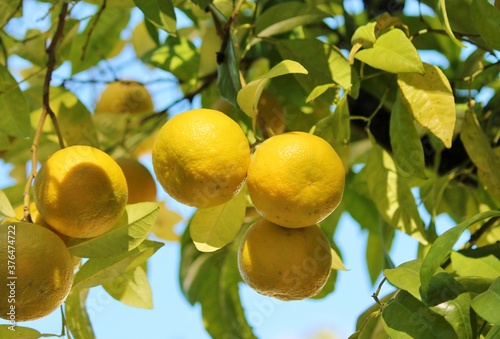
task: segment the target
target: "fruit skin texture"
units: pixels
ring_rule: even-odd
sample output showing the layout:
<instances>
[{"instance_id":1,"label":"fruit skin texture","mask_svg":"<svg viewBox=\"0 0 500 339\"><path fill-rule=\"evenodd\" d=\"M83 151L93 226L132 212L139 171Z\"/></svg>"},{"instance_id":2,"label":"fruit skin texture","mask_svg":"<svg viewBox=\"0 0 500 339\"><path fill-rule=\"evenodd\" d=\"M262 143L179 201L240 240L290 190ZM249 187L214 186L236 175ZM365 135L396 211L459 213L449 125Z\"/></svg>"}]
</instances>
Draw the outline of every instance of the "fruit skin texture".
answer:
<instances>
[{"instance_id":1,"label":"fruit skin texture","mask_svg":"<svg viewBox=\"0 0 500 339\"><path fill-rule=\"evenodd\" d=\"M335 210L342 198L345 182L345 171L341 160L333 148L323 138L302 132L290 132L269 138L258 147L252 157L248 172L247 182L249 193L255 208L265 218L279 225L293 228L313 225L324 219Z\"/></svg>"},{"instance_id":2,"label":"fruit skin texture","mask_svg":"<svg viewBox=\"0 0 500 339\"><path fill-rule=\"evenodd\" d=\"M128 197L127 183L124 175L120 167L109 155L98 149L88 146L71 146L55 152L41 167L35 179L34 186L35 203L39 212L43 217L55 230L70 237L85 238L98 236L110 230L120 217L125 209Z\"/></svg>"},{"instance_id":3,"label":"fruit skin texture","mask_svg":"<svg viewBox=\"0 0 500 339\"><path fill-rule=\"evenodd\" d=\"M238 124L223 113L215 110L207 109L194 109L175 116L162 127L159 133L152 152L152 161L157 180L168 194L181 203L200 208L210 207L222 204L230 200L243 186L250 160L250 150L246 136Z\"/></svg>"},{"instance_id":4,"label":"fruit skin texture","mask_svg":"<svg viewBox=\"0 0 500 339\"><path fill-rule=\"evenodd\" d=\"M128 200L127 204L132 204L142 202L155 202L157 199L157 191L155 181L152 175L147 168L136 159L122 157L115 160L124 173L127 182L128 190Z\"/></svg>"},{"instance_id":5,"label":"fruit skin texture","mask_svg":"<svg viewBox=\"0 0 500 339\"><path fill-rule=\"evenodd\" d=\"M15 278L15 303L9 303L10 287L6 287L10 283L7 257L0 261L0 283L2 287L0 291L0 317L8 320L11 305L15 305L15 321L25 321L38 319L48 315L58 308L63 302L69 293L73 282L73 263L72 258L65 245L59 237L47 229L35 224L22 222L0 225L0 253L7 255L8 247L8 235L14 236L11 231L15 229Z\"/></svg>"},{"instance_id":6,"label":"fruit skin texture","mask_svg":"<svg viewBox=\"0 0 500 339\"><path fill-rule=\"evenodd\" d=\"M326 236L319 226L314 225L309 227L292 229L279 226L265 219L261 219L250 226L242 238L238 251L238 268L243 279L248 285L259 293L283 300L299 300L315 296L320 292L326 283L331 273L332 258L330 246Z\"/></svg>"},{"instance_id":7,"label":"fruit skin texture","mask_svg":"<svg viewBox=\"0 0 500 339\"><path fill-rule=\"evenodd\" d=\"M105 88L96 104L94 113L129 113L133 114L138 113L150 113L154 112L154 105L150 94L143 84L133 81L116 81L111 83Z\"/></svg>"}]
</instances>

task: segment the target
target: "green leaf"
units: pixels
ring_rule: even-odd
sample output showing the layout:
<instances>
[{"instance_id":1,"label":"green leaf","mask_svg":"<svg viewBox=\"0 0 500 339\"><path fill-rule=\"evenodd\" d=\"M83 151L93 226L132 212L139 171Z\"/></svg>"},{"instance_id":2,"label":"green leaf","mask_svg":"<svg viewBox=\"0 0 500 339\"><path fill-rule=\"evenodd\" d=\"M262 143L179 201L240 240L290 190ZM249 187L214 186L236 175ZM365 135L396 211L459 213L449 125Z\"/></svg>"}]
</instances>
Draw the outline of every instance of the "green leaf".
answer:
<instances>
[{"instance_id":1,"label":"green leaf","mask_svg":"<svg viewBox=\"0 0 500 339\"><path fill-rule=\"evenodd\" d=\"M342 144L348 144L350 140L351 135L350 122L350 115L348 102L346 93L336 104L335 110L333 114L333 119L332 123L333 133L335 140Z\"/></svg>"},{"instance_id":2,"label":"green leaf","mask_svg":"<svg viewBox=\"0 0 500 339\"><path fill-rule=\"evenodd\" d=\"M375 34L375 29L378 22L374 21L358 27L352 36L351 41L351 45L360 44L365 48L370 47L376 42L377 38Z\"/></svg>"},{"instance_id":3,"label":"green leaf","mask_svg":"<svg viewBox=\"0 0 500 339\"><path fill-rule=\"evenodd\" d=\"M471 2L471 11L473 22L486 44L492 49L500 50L500 36L498 33L500 30L500 9L496 7L484 0L476 0Z\"/></svg>"},{"instance_id":4,"label":"green leaf","mask_svg":"<svg viewBox=\"0 0 500 339\"><path fill-rule=\"evenodd\" d=\"M394 299L388 302L382 313L384 327L388 335L392 338L458 338L453 328L443 317L432 311L406 291L400 291Z\"/></svg>"},{"instance_id":5,"label":"green leaf","mask_svg":"<svg viewBox=\"0 0 500 339\"><path fill-rule=\"evenodd\" d=\"M145 269L141 266L138 266L127 271L122 275L113 280L103 284L103 288L115 299L129 306L147 309L153 309L152 292Z\"/></svg>"},{"instance_id":6,"label":"green leaf","mask_svg":"<svg viewBox=\"0 0 500 339\"><path fill-rule=\"evenodd\" d=\"M459 339L460 338L469 339L476 338L471 326L470 308L471 302L471 298L470 293L464 292L459 294L455 297L430 308L430 309L444 317L453 328Z\"/></svg>"},{"instance_id":7,"label":"green leaf","mask_svg":"<svg viewBox=\"0 0 500 339\"><path fill-rule=\"evenodd\" d=\"M23 1L21 0L5 0L0 2L0 28L3 30L4 27L7 23L9 19L15 16L16 12L22 12L22 5Z\"/></svg>"},{"instance_id":8,"label":"green leaf","mask_svg":"<svg viewBox=\"0 0 500 339\"><path fill-rule=\"evenodd\" d=\"M75 74L94 66L98 64L103 58L109 54L120 40L120 33L126 26L130 17L130 9L110 8L105 8L104 15L100 16L96 22L97 16L93 16L87 25L84 31L75 36L71 49L70 58L72 65L72 74ZM83 52L83 48L87 42L85 54ZM91 32L90 39L88 37Z\"/></svg>"},{"instance_id":9,"label":"green leaf","mask_svg":"<svg viewBox=\"0 0 500 339\"><path fill-rule=\"evenodd\" d=\"M98 145L96 130L93 123L91 114L83 104L75 97L74 105L66 105L63 101L58 109L58 113L57 117L60 129L66 146L75 145L87 145L97 147Z\"/></svg>"},{"instance_id":10,"label":"green leaf","mask_svg":"<svg viewBox=\"0 0 500 339\"><path fill-rule=\"evenodd\" d=\"M500 167L500 159L494 152L490 144L490 141L481 128L477 119L471 110L467 110L465 114L460 135L463 144L466 151L473 163L477 166L480 177L489 192L498 199L500 199L500 174L498 170Z\"/></svg>"},{"instance_id":11,"label":"green leaf","mask_svg":"<svg viewBox=\"0 0 500 339\"><path fill-rule=\"evenodd\" d=\"M198 250L204 252L213 252L223 247L233 241L241 228L244 220L246 209L246 190L242 189L239 193L228 202L224 204L209 208L202 209L198 209L191 220L190 227L190 234L195 245Z\"/></svg>"},{"instance_id":12,"label":"green leaf","mask_svg":"<svg viewBox=\"0 0 500 339\"><path fill-rule=\"evenodd\" d=\"M172 1L150 0L134 0L134 2L137 6L144 14L147 19L159 28L164 30L171 35L174 36L176 35L176 17Z\"/></svg>"},{"instance_id":13,"label":"green leaf","mask_svg":"<svg viewBox=\"0 0 500 339\"><path fill-rule=\"evenodd\" d=\"M15 54L23 58L37 66L42 67L46 65L48 58L47 53L41 52L45 50L46 46L46 42L48 38L48 34L40 31L36 29L28 29L23 39L19 41L11 48L9 50L10 53Z\"/></svg>"},{"instance_id":14,"label":"green leaf","mask_svg":"<svg viewBox=\"0 0 500 339\"><path fill-rule=\"evenodd\" d=\"M452 251L451 256L451 260L453 268L457 275L464 276L474 276L489 279L492 281L500 276L500 260L493 255L489 255L485 257L477 258L470 258L463 255L457 252Z\"/></svg>"},{"instance_id":15,"label":"green leaf","mask_svg":"<svg viewBox=\"0 0 500 339\"><path fill-rule=\"evenodd\" d=\"M144 61L173 74L181 81L186 82L196 77L200 57L193 43L186 38L180 36L178 37L169 36L163 45L145 54L143 58Z\"/></svg>"},{"instance_id":16,"label":"green leaf","mask_svg":"<svg viewBox=\"0 0 500 339\"><path fill-rule=\"evenodd\" d=\"M40 332L33 328L21 327L16 324L14 325L0 325L0 337L5 338L10 338L31 339L37 339L43 336Z\"/></svg>"},{"instance_id":17,"label":"green leaf","mask_svg":"<svg viewBox=\"0 0 500 339\"><path fill-rule=\"evenodd\" d=\"M498 326L493 326L489 331L485 339L494 339L500 337L500 325Z\"/></svg>"},{"instance_id":18,"label":"green leaf","mask_svg":"<svg viewBox=\"0 0 500 339\"><path fill-rule=\"evenodd\" d=\"M131 251L142 243L148 235L156 219L159 209L158 203L148 202L127 205L124 213L116 225L108 232L98 237L72 240L68 245L69 252L75 256L89 258L96 258L113 256L125 252Z\"/></svg>"},{"instance_id":19,"label":"green leaf","mask_svg":"<svg viewBox=\"0 0 500 339\"><path fill-rule=\"evenodd\" d=\"M2 189L1 191L0 189L0 215L2 215L6 217L15 218L15 213L13 208L7 196Z\"/></svg>"},{"instance_id":20,"label":"green leaf","mask_svg":"<svg viewBox=\"0 0 500 339\"><path fill-rule=\"evenodd\" d=\"M422 262L422 260L414 260L412 261L406 262L393 269L388 269L384 270L384 275L391 284L399 288L408 292L415 298L420 300L420 276L419 274Z\"/></svg>"},{"instance_id":21,"label":"green leaf","mask_svg":"<svg viewBox=\"0 0 500 339\"><path fill-rule=\"evenodd\" d=\"M448 230L436 239L430 248L427 254L423 260L420 272L421 288L420 293L424 301L428 301L428 292L432 277L446 258L461 235L468 227L482 220L493 217L500 216L500 211L488 211L477 214L472 218L463 222Z\"/></svg>"},{"instance_id":22,"label":"green leaf","mask_svg":"<svg viewBox=\"0 0 500 339\"><path fill-rule=\"evenodd\" d=\"M239 62L234 49L233 37L230 37L224 51L224 57L222 63L219 62L217 82L218 88L222 96L235 107L237 107L237 95L242 87L240 77Z\"/></svg>"},{"instance_id":23,"label":"green leaf","mask_svg":"<svg viewBox=\"0 0 500 339\"><path fill-rule=\"evenodd\" d=\"M480 316L484 319L493 324L500 327L500 312L498 312L498 307L500 304L500 278L497 278L492 284L489 289L485 292L475 297L472 301L471 305L474 310Z\"/></svg>"},{"instance_id":24,"label":"green leaf","mask_svg":"<svg viewBox=\"0 0 500 339\"><path fill-rule=\"evenodd\" d=\"M304 3L293 1L295 2L287 2L275 5L271 7L260 16L259 16L255 22L255 35L259 38L264 37L268 37L286 32L294 29L300 26L319 21L326 17L326 13L314 7Z\"/></svg>"},{"instance_id":25,"label":"green leaf","mask_svg":"<svg viewBox=\"0 0 500 339\"><path fill-rule=\"evenodd\" d=\"M423 245L427 244L425 230L416 205L415 199L406 183L397 174L395 164L390 155L378 145L374 145L372 151L370 152L366 166L367 174L367 183L370 194L382 218L391 226L402 231L420 241Z\"/></svg>"},{"instance_id":26,"label":"green leaf","mask_svg":"<svg viewBox=\"0 0 500 339\"><path fill-rule=\"evenodd\" d=\"M453 178L453 174L449 174L446 176L431 178L424 183L420 188L420 197L423 202L425 207L430 213L433 218L437 216L440 205L443 200L443 196L447 186Z\"/></svg>"},{"instance_id":27,"label":"green leaf","mask_svg":"<svg viewBox=\"0 0 500 339\"><path fill-rule=\"evenodd\" d=\"M283 75L296 73L303 74L308 74L307 70L297 62L290 60L283 60L266 73L260 76L255 80L249 83L238 92L237 97L237 101L240 108L242 110L250 117L255 118L258 110L258 103L262 92L270 79Z\"/></svg>"},{"instance_id":28,"label":"green leaf","mask_svg":"<svg viewBox=\"0 0 500 339\"><path fill-rule=\"evenodd\" d=\"M402 97L404 102L412 113L415 120L427 129L444 143L447 148L451 147L456 118L455 105L453 94L449 81L444 74L438 67L424 63L425 75L413 74L398 74L398 85L401 91Z\"/></svg>"},{"instance_id":29,"label":"green leaf","mask_svg":"<svg viewBox=\"0 0 500 339\"><path fill-rule=\"evenodd\" d=\"M330 84L319 85L314 88L310 93L306 99L306 103L313 101L324 93L329 89L333 88L334 89L338 88L338 85L334 83L328 83Z\"/></svg>"},{"instance_id":30,"label":"green leaf","mask_svg":"<svg viewBox=\"0 0 500 339\"><path fill-rule=\"evenodd\" d=\"M9 72L7 68L0 64L0 107L2 107L2 119L0 119L0 132L2 132L9 136L24 138L28 137L31 131L29 115L30 111L28 104L24 95L13 76Z\"/></svg>"},{"instance_id":31,"label":"green leaf","mask_svg":"<svg viewBox=\"0 0 500 339\"><path fill-rule=\"evenodd\" d=\"M242 281L237 266L237 245L234 243L218 251L207 253L198 251L189 235L189 225L184 232L181 245L180 284L183 293L191 304L199 303L201 307L204 325L210 335L215 338L256 338L247 322L238 292L238 283Z\"/></svg>"},{"instance_id":32,"label":"green leaf","mask_svg":"<svg viewBox=\"0 0 500 339\"><path fill-rule=\"evenodd\" d=\"M451 39L456 44L461 48L465 48L466 47L461 41L456 38L453 31L449 21L446 5L446 0L437 0L437 3L435 7L436 13L440 20L442 24L445 31Z\"/></svg>"},{"instance_id":33,"label":"green leaf","mask_svg":"<svg viewBox=\"0 0 500 339\"><path fill-rule=\"evenodd\" d=\"M411 113L403 102L399 90L395 102L392 109L390 120L390 139L395 161L400 173L406 176L415 176L423 179L427 179L425 172L425 161L423 147L412 117Z\"/></svg>"},{"instance_id":34,"label":"green leaf","mask_svg":"<svg viewBox=\"0 0 500 339\"><path fill-rule=\"evenodd\" d=\"M355 58L375 68L383 70L392 73L415 73L424 74L424 69L422 63L417 51L411 42L407 37L404 32L398 29L393 29L378 37L372 47L358 51L355 55Z\"/></svg>"},{"instance_id":35,"label":"green leaf","mask_svg":"<svg viewBox=\"0 0 500 339\"><path fill-rule=\"evenodd\" d=\"M160 248L164 245L162 243L146 240L133 250L115 256L102 258L91 258L85 262L85 263L75 275L73 286L73 289L77 289L88 288L106 283L115 279L129 270L145 262L150 257Z\"/></svg>"},{"instance_id":36,"label":"green leaf","mask_svg":"<svg viewBox=\"0 0 500 339\"><path fill-rule=\"evenodd\" d=\"M74 338L78 339L82 338L89 339L95 339L95 335L87 312L86 301L88 293L88 289L72 289L65 302L66 325L71 332Z\"/></svg>"}]
</instances>

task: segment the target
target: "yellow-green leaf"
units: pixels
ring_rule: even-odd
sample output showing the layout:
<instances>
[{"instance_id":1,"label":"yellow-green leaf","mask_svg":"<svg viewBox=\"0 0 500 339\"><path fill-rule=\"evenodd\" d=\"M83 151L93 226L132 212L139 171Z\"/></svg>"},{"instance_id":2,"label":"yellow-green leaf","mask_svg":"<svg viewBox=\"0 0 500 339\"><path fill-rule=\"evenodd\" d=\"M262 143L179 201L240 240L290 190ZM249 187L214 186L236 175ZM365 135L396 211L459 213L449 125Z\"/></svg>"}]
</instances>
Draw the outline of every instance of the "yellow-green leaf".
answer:
<instances>
[{"instance_id":1,"label":"yellow-green leaf","mask_svg":"<svg viewBox=\"0 0 500 339\"><path fill-rule=\"evenodd\" d=\"M160 202L160 207L158 215L154 224L151 231L155 236L163 240L170 241L178 241L180 236L174 232L174 226L184 219L178 213L167 208L164 202Z\"/></svg>"},{"instance_id":2,"label":"yellow-green leaf","mask_svg":"<svg viewBox=\"0 0 500 339\"><path fill-rule=\"evenodd\" d=\"M466 47L461 41L456 38L450 24L446 7L446 0L437 0L436 8L436 12L442 24L444 29L453 42L459 46L459 47L464 48Z\"/></svg>"},{"instance_id":3,"label":"yellow-green leaf","mask_svg":"<svg viewBox=\"0 0 500 339\"><path fill-rule=\"evenodd\" d=\"M88 293L88 289L72 289L65 302L66 325L71 332L74 338L96 339L86 308L86 300Z\"/></svg>"},{"instance_id":4,"label":"yellow-green leaf","mask_svg":"<svg viewBox=\"0 0 500 339\"><path fill-rule=\"evenodd\" d=\"M141 265L134 268L117 277L115 280L105 283L103 287L113 298L127 305L134 307L148 309L153 309L152 290L145 270Z\"/></svg>"},{"instance_id":5,"label":"yellow-green leaf","mask_svg":"<svg viewBox=\"0 0 500 339\"><path fill-rule=\"evenodd\" d=\"M367 48L359 51L355 54L355 58L375 68L383 70L392 73L416 73L423 74L424 70L421 60L416 49L404 32L398 29L393 29L382 35L380 35L371 48Z\"/></svg>"},{"instance_id":6,"label":"yellow-green leaf","mask_svg":"<svg viewBox=\"0 0 500 339\"><path fill-rule=\"evenodd\" d=\"M15 213L13 208L7 196L3 191L4 190L0 190L0 215L7 216L5 217L15 218Z\"/></svg>"},{"instance_id":7,"label":"yellow-green leaf","mask_svg":"<svg viewBox=\"0 0 500 339\"><path fill-rule=\"evenodd\" d=\"M190 225L190 235L197 249L203 252L213 252L225 246L235 239L243 223L246 209L246 200L245 191L244 189L227 203L214 207L197 210L192 219Z\"/></svg>"},{"instance_id":8,"label":"yellow-green leaf","mask_svg":"<svg viewBox=\"0 0 500 339\"><path fill-rule=\"evenodd\" d=\"M498 307L500 304L500 278L497 278L492 284L489 289L485 292L479 295L473 299L471 305L478 315L489 322L495 325L500 325L500 312L498 312Z\"/></svg>"},{"instance_id":9,"label":"yellow-green leaf","mask_svg":"<svg viewBox=\"0 0 500 339\"><path fill-rule=\"evenodd\" d=\"M332 269L337 270L339 270L348 271L348 270L344 265L338 253L332 248L331 247L332 259Z\"/></svg>"},{"instance_id":10,"label":"yellow-green leaf","mask_svg":"<svg viewBox=\"0 0 500 339\"><path fill-rule=\"evenodd\" d=\"M451 254L451 260L453 269L458 275L466 277L467 276L471 276L480 277L488 279L493 280L500 276L500 260L493 255L489 255L485 257L477 258L473 258L465 256L457 252L453 251Z\"/></svg>"},{"instance_id":11,"label":"yellow-green leaf","mask_svg":"<svg viewBox=\"0 0 500 339\"><path fill-rule=\"evenodd\" d=\"M302 74L306 74L309 72L299 63L292 60L283 60L266 73L255 80L249 83L238 92L237 99L238 104L243 111L249 116L253 118L256 116L258 103L262 92L269 79L287 74L297 73Z\"/></svg>"},{"instance_id":12,"label":"yellow-green leaf","mask_svg":"<svg viewBox=\"0 0 500 339\"><path fill-rule=\"evenodd\" d=\"M486 189L494 196L498 199L500 199L500 159L491 147L488 138L481 128L472 110L468 110L465 114L463 122L460 136L466 151L472 161L477 167L481 178Z\"/></svg>"},{"instance_id":13,"label":"yellow-green leaf","mask_svg":"<svg viewBox=\"0 0 500 339\"><path fill-rule=\"evenodd\" d=\"M426 128L433 134L442 141L447 148L451 147L452 140L456 119L455 103L450 83L442 71L436 66L424 63L425 75L413 74L398 74L398 85L401 91L403 101L408 106L416 121Z\"/></svg>"}]
</instances>

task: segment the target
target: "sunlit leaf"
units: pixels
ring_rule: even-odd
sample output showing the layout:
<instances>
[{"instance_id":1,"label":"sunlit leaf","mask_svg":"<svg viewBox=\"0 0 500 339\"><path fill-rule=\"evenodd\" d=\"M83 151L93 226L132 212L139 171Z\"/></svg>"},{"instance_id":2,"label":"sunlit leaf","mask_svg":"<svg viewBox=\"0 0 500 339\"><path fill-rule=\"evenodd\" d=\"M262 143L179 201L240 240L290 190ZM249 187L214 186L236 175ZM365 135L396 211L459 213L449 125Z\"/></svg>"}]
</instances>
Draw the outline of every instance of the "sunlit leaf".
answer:
<instances>
[{"instance_id":1,"label":"sunlit leaf","mask_svg":"<svg viewBox=\"0 0 500 339\"><path fill-rule=\"evenodd\" d=\"M456 118L454 96L449 81L441 70L436 66L424 63L425 75L413 74L398 74L398 85L401 91L403 101L408 107L416 121L426 128L443 142L450 149L454 130Z\"/></svg>"},{"instance_id":2,"label":"sunlit leaf","mask_svg":"<svg viewBox=\"0 0 500 339\"><path fill-rule=\"evenodd\" d=\"M22 5L23 1L21 0L6 0L0 2L0 28L3 28L7 24L7 20L15 16L15 13L18 12L20 13L22 10Z\"/></svg>"},{"instance_id":3,"label":"sunlit leaf","mask_svg":"<svg viewBox=\"0 0 500 339\"><path fill-rule=\"evenodd\" d=\"M149 33L146 26L146 23L143 21L138 24L132 31L131 42L134 49L135 53L138 58L142 58L146 53L154 49L158 46Z\"/></svg>"},{"instance_id":4,"label":"sunlit leaf","mask_svg":"<svg viewBox=\"0 0 500 339\"><path fill-rule=\"evenodd\" d=\"M437 270L448 255L456 242L457 242L462 233L471 225L488 218L500 216L500 211L488 211L478 214L470 219L465 221L450 229L438 237L431 247L423 260L420 272L421 288L420 293L424 301L427 301L429 288L432 278Z\"/></svg>"},{"instance_id":5,"label":"sunlit leaf","mask_svg":"<svg viewBox=\"0 0 500 339\"><path fill-rule=\"evenodd\" d=\"M317 8L301 2L287 2L275 5L258 17L255 23L255 34L259 37L268 37L289 31L299 26L314 22L325 18L327 14L317 9Z\"/></svg>"},{"instance_id":6,"label":"sunlit leaf","mask_svg":"<svg viewBox=\"0 0 500 339\"><path fill-rule=\"evenodd\" d=\"M77 289L88 288L106 283L115 279L134 267L141 264L154 254L157 250L163 246L163 243L146 240L133 250L115 256L102 258L91 258L85 262L85 263L76 274L74 280L73 289Z\"/></svg>"},{"instance_id":7,"label":"sunlit leaf","mask_svg":"<svg viewBox=\"0 0 500 339\"><path fill-rule=\"evenodd\" d=\"M88 293L88 289L72 289L65 302L66 325L71 332L74 338L82 338L95 339L95 335L89 317L86 307L86 300Z\"/></svg>"},{"instance_id":8,"label":"sunlit leaf","mask_svg":"<svg viewBox=\"0 0 500 339\"><path fill-rule=\"evenodd\" d=\"M108 257L132 250L138 246L148 235L156 219L159 209L158 203L144 202L140 203L127 205L126 210L116 225L109 231L98 237L72 240L68 245L68 249L72 255L88 258Z\"/></svg>"},{"instance_id":9,"label":"sunlit leaf","mask_svg":"<svg viewBox=\"0 0 500 339\"><path fill-rule=\"evenodd\" d=\"M432 311L406 291L400 291L395 299L388 302L382 313L384 327L388 335L392 338L457 338L453 328L443 317Z\"/></svg>"},{"instance_id":10,"label":"sunlit leaf","mask_svg":"<svg viewBox=\"0 0 500 339\"><path fill-rule=\"evenodd\" d=\"M481 36L488 46L493 49L500 50L500 36L498 33L500 30L500 9L492 5L486 1L476 1L471 1L471 11L473 22L475 26L479 32Z\"/></svg>"},{"instance_id":11,"label":"sunlit leaf","mask_svg":"<svg viewBox=\"0 0 500 339\"><path fill-rule=\"evenodd\" d=\"M263 90L270 79L283 75L295 73L306 74L308 73L306 69L296 61L288 60L283 60L266 73L255 80L249 83L238 92L237 97L237 101L240 108L250 117L255 117L258 110L258 103Z\"/></svg>"},{"instance_id":12,"label":"sunlit leaf","mask_svg":"<svg viewBox=\"0 0 500 339\"><path fill-rule=\"evenodd\" d=\"M399 91L392 109L390 121L390 139L396 165L402 174L415 176L426 180L425 167L425 163L423 147L411 114L406 105L403 104Z\"/></svg>"},{"instance_id":13,"label":"sunlit leaf","mask_svg":"<svg viewBox=\"0 0 500 339\"><path fill-rule=\"evenodd\" d=\"M378 22L374 21L358 27L354 33L351 38L351 44L354 45L360 43L364 47L370 47L375 43L377 39L375 33L375 28Z\"/></svg>"},{"instance_id":14,"label":"sunlit leaf","mask_svg":"<svg viewBox=\"0 0 500 339\"><path fill-rule=\"evenodd\" d=\"M0 64L0 107L2 107L2 117L0 120L0 131L10 136L14 136L23 138L29 136L31 131L30 126L29 113L30 111L26 99L13 76L9 72L6 67Z\"/></svg>"},{"instance_id":15,"label":"sunlit leaf","mask_svg":"<svg viewBox=\"0 0 500 339\"><path fill-rule=\"evenodd\" d=\"M485 338L486 339L494 339L499 337L500 335L500 325L496 325L498 326L493 326L489 331Z\"/></svg>"},{"instance_id":16,"label":"sunlit leaf","mask_svg":"<svg viewBox=\"0 0 500 339\"><path fill-rule=\"evenodd\" d=\"M355 54L355 58L375 68L383 70L392 73L402 74L407 73L414 73L423 74L424 70L421 60L416 49L407 37L404 32L398 29L393 29L378 37L372 47L360 50Z\"/></svg>"},{"instance_id":17,"label":"sunlit leaf","mask_svg":"<svg viewBox=\"0 0 500 339\"><path fill-rule=\"evenodd\" d=\"M153 309L152 292L145 269L141 266L138 266L127 271L122 275L111 281L104 284L103 287L113 298L127 305L140 308L149 309Z\"/></svg>"},{"instance_id":18,"label":"sunlit leaf","mask_svg":"<svg viewBox=\"0 0 500 339\"><path fill-rule=\"evenodd\" d=\"M2 215L6 217L15 218L15 213L13 208L8 198L2 189L1 191L0 189L0 215Z\"/></svg>"},{"instance_id":19,"label":"sunlit leaf","mask_svg":"<svg viewBox=\"0 0 500 339\"><path fill-rule=\"evenodd\" d=\"M176 16L174 10L173 4L171 1L149 0L134 0L134 2L137 6L144 14L146 18L159 28L164 30L171 35L176 36Z\"/></svg>"},{"instance_id":20,"label":"sunlit leaf","mask_svg":"<svg viewBox=\"0 0 500 339\"><path fill-rule=\"evenodd\" d=\"M420 299L420 277L419 273L422 262L421 260L414 260L412 261L406 262L393 269L388 269L384 270L384 275L388 280L391 284L401 289L406 291L412 295L415 299Z\"/></svg>"},{"instance_id":21,"label":"sunlit leaf","mask_svg":"<svg viewBox=\"0 0 500 339\"><path fill-rule=\"evenodd\" d=\"M477 166L481 176L488 191L497 198L500 199L500 173L498 169L500 168L500 158L494 152L490 145L490 141L481 128L474 114L471 110L468 110L464 117L460 137L464 145L466 151L473 163Z\"/></svg>"},{"instance_id":22,"label":"sunlit leaf","mask_svg":"<svg viewBox=\"0 0 500 339\"><path fill-rule=\"evenodd\" d=\"M392 158L387 152L377 145L371 151L366 165L368 190L373 199L382 218L390 225L415 238L423 244L427 244L425 233L422 221L418 212L415 200L408 185L397 175L395 164Z\"/></svg>"},{"instance_id":23,"label":"sunlit leaf","mask_svg":"<svg viewBox=\"0 0 500 339\"><path fill-rule=\"evenodd\" d=\"M170 241L179 241L179 236L174 230L174 226L184 219L183 217L176 212L171 210L166 207L164 202L160 203L160 207L158 215L154 224L151 231L155 236L163 240Z\"/></svg>"},{"instance_id":24,"label":"sunlit leaf","mask_svg":"<svg viewBox=\"0 0 500 339\"><path fill-rule=\"evenodd\" d=\"M500 276L500 259L492 255L487 256L479 258L473 258L467 257L457 252L451 252L451 260L453 267L454 271L459 275L464 276L471 276L482 277L488 279L493 280Z\"/></svg>"},{"instance_id":25,"label":"sunlit leaf","mask_svg":"<svg viewBox=\"0 0 500 339\"><path fill-rule=\"evenodd\" d=\"M223 247L233 241L241 228L245 216L246 204L245 190L244 189L227 203L213 207L201 209L197 210L192 219L190 225L190 235L197 249L203 252L213 252Z\"/></svg>"},{"instance_id":26,"label":"sunlit leaf","mask_svg":"<svg viewBox=\"0 0 500 339\"><path fill-rule=\"evenodd\" d=\"M500 326L500 312L498 312L498 305L500 305L500 278L497 278L492 284L489 289L485 292L475 297L472 301L472 307L482 318L495 325Z\"/></svg>"},{"instance_id":27,"label":"sunlit leaf","mask_svg":"<svg viewBox=\"0 0 500 339\"><path fill-rule=\"evenodd\" d=\"M66 146L75 145L87 145L96 147L98 146L97 135L90 112L87 109L79 100L75 100L73 105L67 105L62 101L58 111L58 121L61 131Z\"/></svg>"},{"instance_id":28,"label":"sunlit leaf","mask_svg":"<svg viewBox=\"0 0 500 339\"><path fill-rule=\"evenodd\" d=\"M198 75L200 77L207 76L217 71L218 66L217 63L217 53L220 49L221 43L222 45L222 40L218 34L216 29L214 25L208 22L203 22L202 29L201 38L202 40L199 52L200 56Z\"/></svg>"}]
</instances>

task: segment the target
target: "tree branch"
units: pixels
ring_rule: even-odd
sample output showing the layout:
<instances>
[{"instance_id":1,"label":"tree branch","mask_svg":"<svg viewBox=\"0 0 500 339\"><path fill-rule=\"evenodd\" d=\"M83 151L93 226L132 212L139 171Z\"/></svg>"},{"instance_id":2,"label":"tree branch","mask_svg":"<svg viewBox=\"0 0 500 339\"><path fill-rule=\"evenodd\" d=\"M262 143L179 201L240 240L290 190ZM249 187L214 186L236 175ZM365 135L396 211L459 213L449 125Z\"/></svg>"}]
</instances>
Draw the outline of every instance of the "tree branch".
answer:
<instances>
[{"instance_id":1,"label":"tree branch","mask_svg":"<svg viewBox=\"0 0 500 339\"><path fill-rule=\"evenodd\" d=\"M68 2L63 2L60 13L59 14L57 27L51 42L46 51L48 55L47 67L47 71L45 75L43 86L43 105L42 114L40 118L31 148L32 158L31 171L24 190L24 214L23 221L31 221L29 206L30 204L30 189L32 182L36 175L37 171L37 150L41 137L45 120L48 114L50 116L60 144L61 148L64 148L64 143L55 114L50 107L50 86L52 75L56 65L56 48L57 44L62 37L69 4Z\"/></svg>"}]
</instances>

